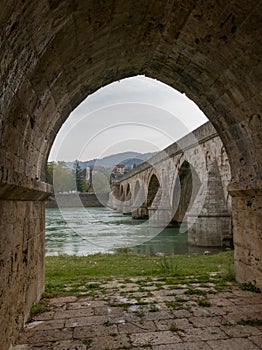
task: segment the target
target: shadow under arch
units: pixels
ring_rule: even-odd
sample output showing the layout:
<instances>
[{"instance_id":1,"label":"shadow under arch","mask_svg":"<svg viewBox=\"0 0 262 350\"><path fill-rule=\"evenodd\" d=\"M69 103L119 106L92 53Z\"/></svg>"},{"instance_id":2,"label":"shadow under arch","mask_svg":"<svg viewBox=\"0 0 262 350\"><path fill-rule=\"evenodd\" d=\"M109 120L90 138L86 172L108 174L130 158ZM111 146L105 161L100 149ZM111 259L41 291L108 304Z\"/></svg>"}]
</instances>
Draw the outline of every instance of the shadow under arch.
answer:
<instances>
[{"instance_id":1,"label":"shadow under arch","mask_svg":"<svg viewBox=\"0 0 262 350\"><path fill-rule=\"evenodd\" d=\"M193 205L194 201L199 190L201 185L200 179L194 167L186 160L185 160L180 167L176 178L171 199L172 203L172 207L174 214L171 223L175 225L181 225L183 221L185 224L185 219L186 213Z\"/></svg>"},{"instance_id":2,"label":"shadow under arch","mask_svg":"<svg viewBox=\"0 0 262 350\"><path fill-rule=\"evenodd\" d=\"M132 196L130 183L128 183L126 187L125 194L125 201L123 205L122 212L124 214L131 214L132 209L131 208L131 200Z\"/></svg>"},{"instance_id":3,"label":"shadow under arch","mask_svg":"<svg viewBox=\"0 0 262 350\"><path fill-rule=\"evenodd\" d=\"M127 199L130 194L131 196L131 193L130 184L128 182L126 190L126 195L125 193L126 197Z\"/></svg>"},{"instance_id":4,"label":"shadow under arch","mask_svg":"<svg viewBox=\"0 0 262 350\"><path fill-rule=\"evenodd\" d=\"M141 187L139 179L138 178L135 182L133 194L133 195L135 199L137 197Z\"/></svg>"},{"instance_id":5,"label":"shadow under arch","mask_svg":"<svg viewBox=\"0 0 262 350\"><path fill-rule=\"evenodd\" d=\"M119 194L120 200L124 200L125 192L124 194L124 189L123 185L120 186L120 190Z\"/></svg>"},{"instance_id":6,"label":"shadow under arch","mask_svg":"<svg viewBox=\"0 0 262 350\"><path fill-rule=\"evenodd\" d=\"M158 177L153 173L150 178L148 186L147 197L146 203L147 209L151 207L158 192L160 188L160 183Z\"/></svg>"}]
</instances>

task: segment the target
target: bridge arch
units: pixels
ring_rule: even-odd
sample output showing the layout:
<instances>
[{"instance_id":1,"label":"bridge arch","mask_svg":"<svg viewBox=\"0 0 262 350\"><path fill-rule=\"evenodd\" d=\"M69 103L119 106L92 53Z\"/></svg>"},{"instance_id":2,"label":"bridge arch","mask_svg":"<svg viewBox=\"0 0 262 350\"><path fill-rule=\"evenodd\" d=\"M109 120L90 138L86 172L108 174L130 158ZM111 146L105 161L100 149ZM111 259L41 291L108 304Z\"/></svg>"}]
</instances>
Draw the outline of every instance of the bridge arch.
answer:
<instances>
[{"instance_id":1,"label":"bridge arch","mask_svg":"<svg viewBox=\"0 0 262 350\"><path fill-rule=\"evenodd\" d=\"M129 195L130 197L131 193L130 183L128 183L126 188L126 192L125 195L127 199Z\"/></svg>"},{"instance_id":2,"label":"bridge arch","mask_svg":"<svg viewBox=\"0 0 262 350\"><path fill-rule=\"evenodd\" d=\"M131 214L131 208L132 204L131 201L132 197L131 186L129 182L128 182L126 186L123 206L122 211L123 214Z\"/></svg>"},{"instance_id":3,"label":"bridge arch","mask_svg":"<svg viewBox=\"0 0 262 350\"><path fill-rule=\"evenodd\" d=\"M147 208L151 207L158 192L160 188L160 182L158 178L154 172L150 177L148 185L147 197L146 204Z\"/></svg>"},{"instance_id":4,"label":"bridge arch","mask_svg":"<svg viewBox=\"0 0 262 350\"><path fill-rule=\"evenodd\" d=\"M232 172L232 184L228 187L232 196L233 224L235 247L236 272L238 281L248 280L262 287L261 266L261 240L258 230L261 220L261 213L255 209L262 206L262 131L261 112L262 102L259 94L261 90L261 32L258 28L259 15L262 11L262 3L254 0L236 2L232 0L217 2L207 9L205 2L189 1L186 6L180 0L175 7L169 1L144 3L120 2L107 1L106 5L89 1L39 1L23 2L14 0L2 9L0 24L1 28L1 51L0 142L1 146L0 163L1 232L3 241L12 236L14 241L5 247L2 258L3 292L4 308L13 310L8 320L2 321L5 325L3 347L8 348L10 341L27 316L32 302L38 300L43 290L44 274L44 253L43 249L44 233L44 200L53 189L44 183L44 171L47 158L56 135L69 114L82 100L102 86L129 76L143 74L161 81L187 94L203 111L216 128L226 148ZM10 272L11 260L15 261L14 270L23 271L19 280ZM245 227L249 219L251 223L248 236ZM24 220L28 221L28 231L25 230ZM21 249L31 245L31 249Z\"/></svg>"},{"instance_id":5,"label":"bridge arch","mask_svg":"<svg viewBox=\"0 0 262 350\"><path fill-rule=\"evenodd\" d=\"M124 197L123 196L125 195L124 189L124 186L122 185L120 185L120 199Z\"/></svg>"},{"instance_id":6,"label":"bridge arch","mask_svg":"<svg viewBox=\"0 0 262 350\"><path fill-rule=\"evenodd\" d=\"M176 176L172 192L171 199L171 205L173 209L173 217L172 222L177 224L181 224L185 218L185 214L190 208L193 204L201 185L201 182L196 170L187 160L184 160L178 170L177 176Z\"/></svg>"},{"instance_id":7,"label":"bridge arch","mask_svg":"<svg viewBox=\"0 0 262 350\"><path fill-rule=\"evenodd\" d=\"M142 187L141 180L139 179L135 179L133 183L132 199L132 203L133 207L137 209L137 206L139 206L144 203L140 203L140 198Z\"/></svg>"},{"instance_id":8,"label":"bridge arch","mask_svg":"<svg viewBox=\"0 0 262 350\"><path fill-rule=\"evenodd\" d=\"M136 195L137 197L140 190L141 187L140 180L138 179L135 181L133 195L135 199L136 197Z\"/></svg>"},{"instance_id":9,"label":"bridge arch","mask_svg":"<svg viewBox=\"0 0 262 350\"><path fill-rule=\"evenodd\" d=\"M148 211L146 205L147 192L145 184L142 180L138 178L134 181L133 185L132 200L132 217L135 219L146 219L148 216Z\"/></svg>"}]
</instances>

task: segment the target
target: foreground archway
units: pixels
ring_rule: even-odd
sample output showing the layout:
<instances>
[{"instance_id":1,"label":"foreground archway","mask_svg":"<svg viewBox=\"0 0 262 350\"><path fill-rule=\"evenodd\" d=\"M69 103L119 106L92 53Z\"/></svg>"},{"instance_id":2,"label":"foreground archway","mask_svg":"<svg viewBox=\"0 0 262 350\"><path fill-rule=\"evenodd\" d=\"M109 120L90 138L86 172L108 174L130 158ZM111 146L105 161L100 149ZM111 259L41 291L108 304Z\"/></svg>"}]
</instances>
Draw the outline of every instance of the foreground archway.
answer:
<instances>
[{"instance_id":1,"label":"foreground archway","mask_svg":"<svg viewBox=\"0 0 262 350\"><path fill-rule=\"evenodd\" d=\"M131 75L144 74L162 81L187 94L203 110L215 127L226 148L233 176L229 191L233 198L232 204L236 275L239 282L247 280L262 287L261 255L262 245L261 231L262 213L262 123L260 114L262 103L259 94L261 90L261 52L259 23L262 3L255 1L224 1L208 6L204 3L171 1L140 3L107 1L104 5L90 1L62 1L21 2L14 0L1 7L1 51L0 56L1 66L0 139L1 146L0 161L1 261L1 291L3 335L3 348L8 348L29 312L30 305L40 297L44 283L44 200L53 189L44 183L44 171L47 158L57 132L71 111L89 94L108 83Z\"/></svg>"}]
</instances>

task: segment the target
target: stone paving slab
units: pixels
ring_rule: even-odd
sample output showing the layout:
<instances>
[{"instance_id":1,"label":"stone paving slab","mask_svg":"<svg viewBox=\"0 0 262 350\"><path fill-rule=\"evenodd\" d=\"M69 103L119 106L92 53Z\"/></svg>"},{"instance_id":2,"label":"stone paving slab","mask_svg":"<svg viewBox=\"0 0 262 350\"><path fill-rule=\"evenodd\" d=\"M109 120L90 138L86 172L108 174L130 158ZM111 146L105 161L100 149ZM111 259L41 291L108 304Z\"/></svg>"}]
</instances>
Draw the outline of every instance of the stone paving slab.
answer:
<instances>
[{"instance_id":1,"label":"stone paving slab","mask_svg":"<svg viewBox=\"0 0 262 350\"><path fill-rule=\"evenodd\" d=\"M255 321L262 319L262 295L242 290L235 284L228 286L232 291L220 292L215 292L213 283L209 288L201 288L200 284L189 287L208 292L206 295L187 295L188 286L166 284L164 289L159 290L159 281L155 280L143 283L142 278L136 278L123 289L123 280L115 280L109 283L100 283L103 293L98 290L96 296L87 296L77 297L73 296L50 299L46 306L46 310L27 323L13 350L102 350L140 349L167 350L253 350L262 349L262 325ZM136 292L137 287L143 285L143 292ZM240 320L249 322L239 324ZM207 302L201 306L203 300Z\"/></svg>"},{"instance_id":2,"label":"stone paving slab","mask_svg":"<svg viewBox=\"0 0 262 350\"><path fill-rule=\"evenodd\" d=\"M213 350L259 350L259 349L253 342L248 339L238 338L234 338L232 339L227 339L221 340L209 341L208 344Z\"/></svg>"},{"instance_id":3,"label":"stone paving slab","mask_svg":"<svg viewBox=\"0 0 262 350\"><path fill-rule=\"evenodd\" d=\"M151 348L149 349L156 350L211 350L210 346L204 342L200 341L197 342L187 342L172 344L156 346L154 346Z\"/></svg>"}]
</instances>

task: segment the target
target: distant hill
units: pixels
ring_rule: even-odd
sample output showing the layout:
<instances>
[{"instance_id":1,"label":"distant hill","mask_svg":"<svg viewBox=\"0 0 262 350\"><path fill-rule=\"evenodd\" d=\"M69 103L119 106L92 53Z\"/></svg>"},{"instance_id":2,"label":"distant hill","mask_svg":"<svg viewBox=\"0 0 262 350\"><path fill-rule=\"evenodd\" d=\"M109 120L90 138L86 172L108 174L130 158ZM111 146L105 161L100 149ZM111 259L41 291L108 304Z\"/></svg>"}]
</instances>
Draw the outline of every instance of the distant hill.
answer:
<instances>
[{"instance_id":1,"label":"distant hill","mask_svg":"<svg viewBox=\"0 0 262 350\"><path fill-rule=\"evenodd\" d=\"M104 157L104 158L85 161L79 161L79 163L82 169L86 168L87 166L91 167L96 166L102 166L106 168L109 168L115 165L120 164L124 164L128 167L137 166L139 165L153 156L158 152L141 153L137 152L122 152L124 153L120 153ZM74 162L66 162L67 167L71 169L73 168L73 166Z\"/></svg>"}]
</instances>

